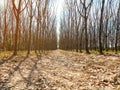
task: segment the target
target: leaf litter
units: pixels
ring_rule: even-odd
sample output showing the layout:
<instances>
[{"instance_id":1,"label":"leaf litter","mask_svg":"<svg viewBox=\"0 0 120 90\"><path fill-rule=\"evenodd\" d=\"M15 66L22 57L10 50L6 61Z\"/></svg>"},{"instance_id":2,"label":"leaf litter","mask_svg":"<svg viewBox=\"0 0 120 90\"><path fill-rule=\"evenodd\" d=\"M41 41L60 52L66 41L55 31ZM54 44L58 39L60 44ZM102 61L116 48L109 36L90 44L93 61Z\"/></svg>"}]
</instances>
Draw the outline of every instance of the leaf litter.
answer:
<instances>
[{"instance_id":1,"label":"leaf litter","mask_svg":"<svg viewBox=\"0 0 120 90\"><path fill-rule=\"evenodd\" d=\"M110 55L102 55L92 54L88 55L84 53L69 52L69 51L56 50L44 55L42 55L41 59L37 58L38 57L34 55L27 58L23 56L19 56L11 59L11 60L0 65L0 90L120 90L120 57L115 55L114 56Z\"/></svg>"}]
</instances>

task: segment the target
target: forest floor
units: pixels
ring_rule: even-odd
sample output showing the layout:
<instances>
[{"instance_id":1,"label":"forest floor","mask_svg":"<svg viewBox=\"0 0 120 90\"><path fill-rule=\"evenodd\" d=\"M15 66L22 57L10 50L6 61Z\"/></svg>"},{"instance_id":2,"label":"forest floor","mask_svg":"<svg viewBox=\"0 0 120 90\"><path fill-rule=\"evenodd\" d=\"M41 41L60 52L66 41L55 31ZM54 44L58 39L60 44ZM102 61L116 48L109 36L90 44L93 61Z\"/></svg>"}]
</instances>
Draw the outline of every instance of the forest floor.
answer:
<instances>
[{"instance_id":1,"label":"forest floor","mask_svg":"<svg viewBox=\"0 0 120 90\"><path fill-rule=\"evenodd\" d=\"M120 55L118 54L108 54L104 55L94 54L90 54L88 55L84 53L80 53L65 51L59 50L55 50L41 56L42 55L32 55L28 57L19 55L11 58L7 59L0 60L0 90L120 90Z\"/></svg>"}]
</instances>

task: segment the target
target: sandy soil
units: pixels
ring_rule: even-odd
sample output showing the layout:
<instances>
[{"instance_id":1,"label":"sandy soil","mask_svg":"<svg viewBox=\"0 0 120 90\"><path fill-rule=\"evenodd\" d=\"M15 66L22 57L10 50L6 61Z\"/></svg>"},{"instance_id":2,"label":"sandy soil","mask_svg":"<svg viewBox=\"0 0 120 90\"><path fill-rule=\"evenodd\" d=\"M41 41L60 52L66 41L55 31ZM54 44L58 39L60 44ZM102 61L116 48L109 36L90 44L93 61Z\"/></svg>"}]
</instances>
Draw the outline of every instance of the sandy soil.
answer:
<instances>
[{"instance_id":1,"label":"sandy soil","mask_svg":"<svg viewBox=\"0 0 120 90\"><path fill-rule=\"evenodd\" d=\"M59 50L55 50L45 55L39 55L35 56L31 56L27 58L24 56L20 56L12 57L11 59L7 60L1 60L0 63L0 90L120 90L120 56L118 55L99 55L91 54L89 55L82 53L71 52Z\"/></svg>"}]
</instances>

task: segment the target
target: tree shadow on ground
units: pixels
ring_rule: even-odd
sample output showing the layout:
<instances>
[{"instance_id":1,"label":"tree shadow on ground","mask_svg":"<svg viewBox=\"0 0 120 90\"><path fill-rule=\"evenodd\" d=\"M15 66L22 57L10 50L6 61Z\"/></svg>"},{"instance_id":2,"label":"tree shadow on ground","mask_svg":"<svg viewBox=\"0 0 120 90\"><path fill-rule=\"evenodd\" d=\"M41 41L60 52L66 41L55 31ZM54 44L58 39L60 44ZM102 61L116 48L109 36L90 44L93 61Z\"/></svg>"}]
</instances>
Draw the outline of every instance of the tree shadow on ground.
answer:
<instances>
[{"instance_id":1,"label":"tree shadow on ground","mask_svg":"<svg viewBox=\"0 0 120 90\"><path fill-rule=\"evenodd\" d=\"M28 58L25 56L24 59L19 62L17 66L13 67L11 71L9 72L8 76L9 77L4 80L5 81L0 82L0 90L11 90L9 89L15 86L8 87L7 83L8 84L10 81L11 83L11 79L15 72L19 70L19 68L23 62ZM4 61L4 63L9 60L11 60L14 56L14 55L8 59Z\"/></svg>"},{"instance_id":2,"label":"tree shadow on ground","mask_svg":"<svg viewBox=\"0 0 120 90\"><path fill-rule=\"evenodd\" d=\"M10 60L15 56L13 55L12 55L6 59L2 58L2 60L0 60L0 65L4 64L4 63L9 61Z\"/></svg>"},{"instance_id":3,"label":"tree shadow on ground","mask_svg":"<svg viewBox=\"0 0 120 90\"><path fill-rule=\"evenodd\" d=\"M14 85L10 86L9 87L9 83L13 82L12 81L11 82L12 78L14 78L15 72L17 72L18 70L18 72L21 77L23 81L24 84L25 82L26 86L24 89L28 89L30 85L31 86L38 87L38 89L44 87L42 86L44 81L45 84L47 81L44 77L44 76L41 75L40 70L37 69L37 65L38 63L41 59L41 54L36 53L36 58L32 58L34 59L28 57L29 56L25 56L22 61L21 59L20 62L18 62L17 66L13 67L11 71L9 72L8 76L4 81L0 82L0 90L11 90L11 89L16 87L19 83L15 83ZM33 64L30 68L30 70L27 77L24 76L24 72L23 74L22 71L20 68L22 65L22 63L25 63L26 59L28 59L29 58L30 61L33 61ZM35 69L40 75L41 76L37 78L38 80L37 79L35 83L34 81L33 83L33 77ZM38 82L43 83L38 85L37 81ZM15 63L16 65L16 62Z\"/></svg>"}]
</instances>

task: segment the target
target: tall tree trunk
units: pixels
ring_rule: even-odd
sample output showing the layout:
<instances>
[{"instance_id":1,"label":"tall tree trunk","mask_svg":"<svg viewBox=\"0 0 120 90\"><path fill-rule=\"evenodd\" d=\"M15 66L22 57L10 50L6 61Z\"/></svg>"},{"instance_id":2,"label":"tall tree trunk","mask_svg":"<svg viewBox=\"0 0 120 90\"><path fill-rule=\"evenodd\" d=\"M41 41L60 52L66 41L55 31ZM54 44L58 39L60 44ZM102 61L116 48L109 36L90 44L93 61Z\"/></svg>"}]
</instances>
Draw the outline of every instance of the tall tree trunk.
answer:
<instances>
[{"instance_id":1,"label":"tall tree trunk","mask_svg":"<svg viewBox=\"0 0 120 90\"><path fill-rule=\"evenodd\" d=\"M88 38L87 25L87 19L86 12L86 8L85 11L85 19L84 17L85 21L85 49L87 54L90 54L88 47Z\"/></svg>"},{"instance_id":2,"label":"tall tree trunk","mask_svg":"<svg viewBox=\"0 0 120 90\"><path fill-rule=\"evenodd\" d=\"M102 0L102 6L101 10L100 23L99 36L99 53L102 54L103 54L102 42L101 39L102 35L103 23L103 18L104 6L105 0Z\"/></svg>"},{"instance_id":3,"label":"tall tree trunk","mask_svg":"<svg viewBox=\"0 0 120 90\"><path fill-rule=\"evenodd\" d=\"M81 54L82 52L82 45L83 33L84 30L82 29L80 37L80 45L79 48Z\"/></svg>"},{"instance_id":4,"label":"tall tree trunk","mask_svg":"<svg viewBox=\"0 0 120 90\"><path fill-rule=\"evenodd\" d=\"M76 51L77 53L79 48L78 41L78 35L79 37L78 31L78 27L76 30Z\"/></svg>"},{"instance_id":5,"label":"tall tree trunk","mask_svg":"<svg viewBox=\"0 0 120 90\"><path fill-rule=\"evenodd\" d=\"M5 8L4 15L4 30L3 43L3 50L7 49L6 48L6 39L7 35L6 37L7 31L7 25L6 18L6 14L7 12Z\"/></svg>"},{"instance_id":6,"label":"tall tree trunk","mask_svg":"<svg viewBox=\"0 0 120 90\"><path fill-rule=\"evenodd\" d=\"M31 54L30 53L31 47L31 33L32 21L32 16L30 16L30 20L29 31L29 37L28 46L28 50L27 55Z\"/></svg>"},{"instance_id":7,"label":"tall tree trunk","mask_svg":"<svg viewBox=\"0 0 120 90\"><path fill-rule=\"evenodd\" d=\"M19 15L17 15L16 19L16 23L15 36L15 40L14 51L13 55L17 55L17 51L18 47L17 48L18 44L17 46L18 42L18 38L19 26Z\"/></svg>"},{"instance_id":8,"label":"tall tree trunk","mask_svg":"<svg viewBox=\"0 0 120 90\"><path fill-rule=\"evenodd\" d=\"M106 41L105 39L105 47L107 52L108 50L108 18L107 16L106 25L106 33L105 37Z\"/></svg>"},{"instance_id":9,"label":"tall tree trunk","mask_svg":"<svg viewBox=\"0 0 120 90\"><path fill-rule=\"evenodd\" d=\"M95 26L94 26L94 32L93 32L94 33L94 36L93 36L93 47L94 47L94 49L96 51L96 47L98 46L96 45L96 30L95 30ZM95 24L94 24L95 25Z\"/></svg>"},{"instance_id":10,"label":"tall tree trunk","mask_svg":"<svg viewBox=\"0 0 120 90\"><path fill-rule=\"evenodd\" d=\"M117 14L117 25L116 32L115 45L115 50L117 54L118 48L118 38L120 27L120 19L119 21L120 13L120 3L119 1L119 6Z\"/></svg>"}]
</instances>

